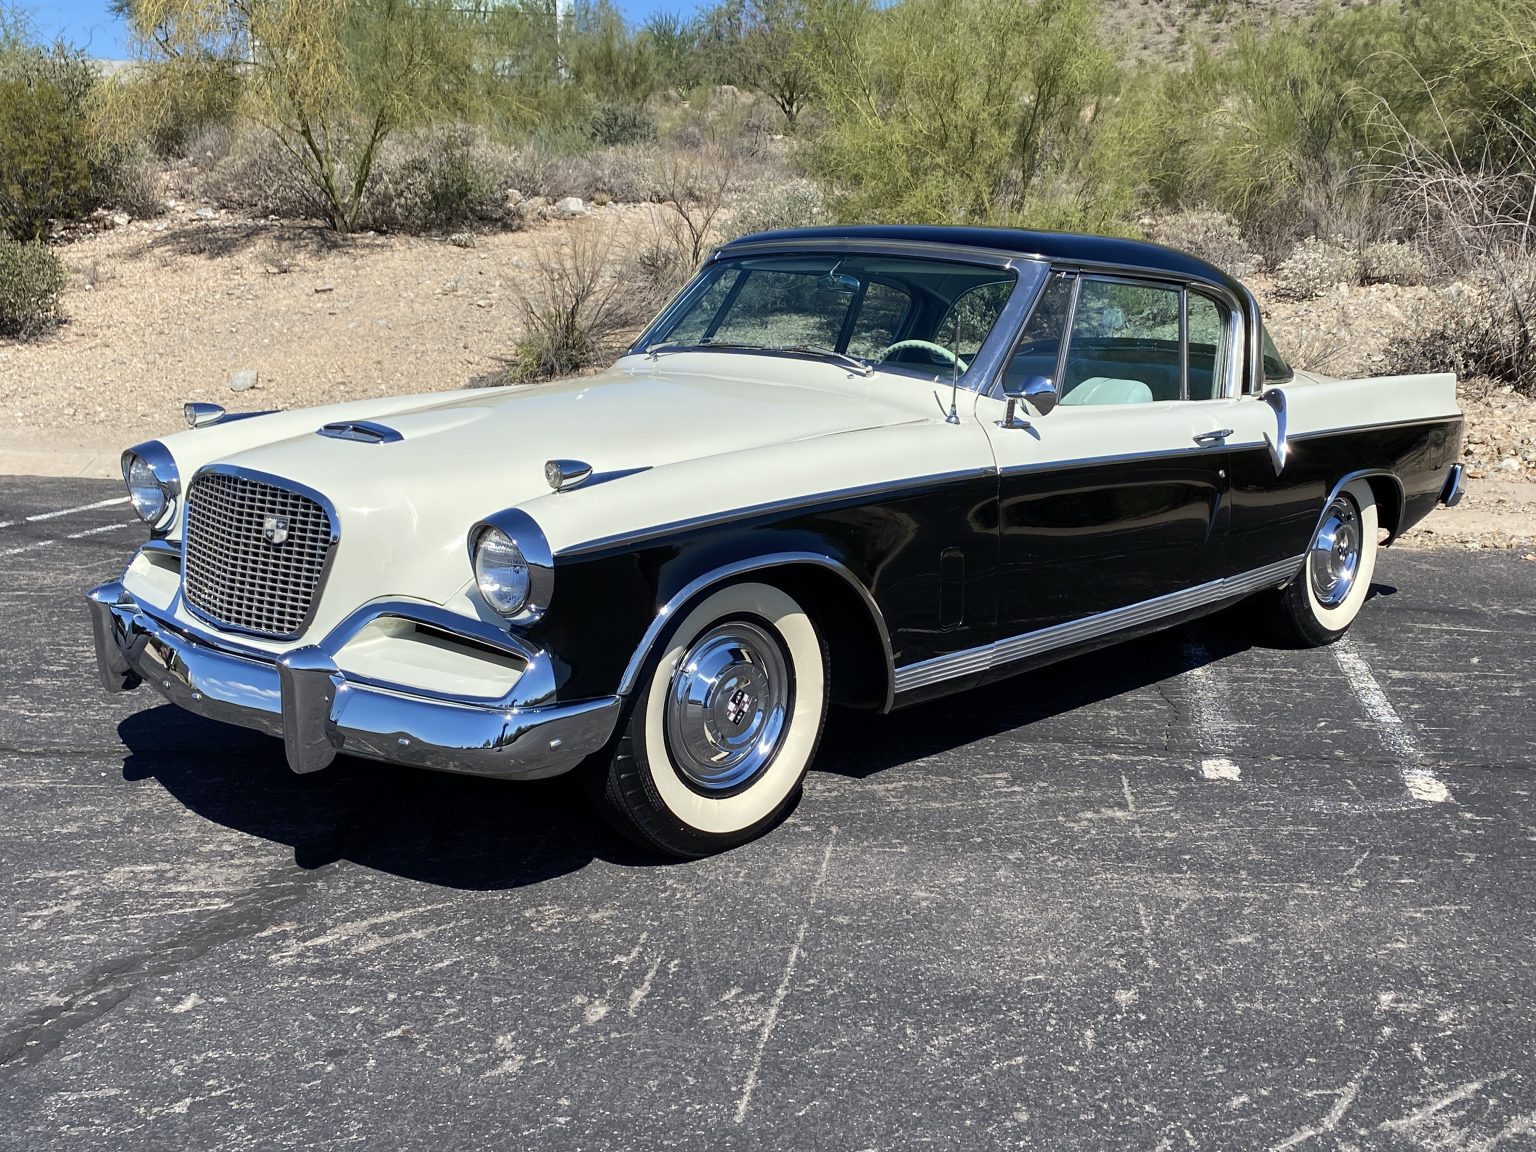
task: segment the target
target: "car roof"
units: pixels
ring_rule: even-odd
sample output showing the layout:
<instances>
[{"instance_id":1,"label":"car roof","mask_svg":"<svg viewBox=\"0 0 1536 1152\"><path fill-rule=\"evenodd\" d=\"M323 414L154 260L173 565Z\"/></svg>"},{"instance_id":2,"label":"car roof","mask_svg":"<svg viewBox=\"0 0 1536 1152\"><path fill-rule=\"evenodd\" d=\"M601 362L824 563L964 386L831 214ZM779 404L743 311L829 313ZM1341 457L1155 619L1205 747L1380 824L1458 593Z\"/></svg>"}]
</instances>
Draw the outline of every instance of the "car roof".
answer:
<instances>
[{"instance_id":1,"label":"car roof","mask_svg":"<svg viewBox=\"0 0 1536 1152\"><path fill-rule=\"evenodd\" d=\"M1054 261L1141 269L1220 283L1241 299L1243 292L1240 284L1216 266L1183 252L1149 242L1086 234L989 227L926 225L855 225L778 230L741 236L718 249L722 255L739 246L781 243L788 246L807 241L822 243L843 240L876 243L937 245L957 249L969 248L1045 258Z\"/></svg>"}]
</instances>

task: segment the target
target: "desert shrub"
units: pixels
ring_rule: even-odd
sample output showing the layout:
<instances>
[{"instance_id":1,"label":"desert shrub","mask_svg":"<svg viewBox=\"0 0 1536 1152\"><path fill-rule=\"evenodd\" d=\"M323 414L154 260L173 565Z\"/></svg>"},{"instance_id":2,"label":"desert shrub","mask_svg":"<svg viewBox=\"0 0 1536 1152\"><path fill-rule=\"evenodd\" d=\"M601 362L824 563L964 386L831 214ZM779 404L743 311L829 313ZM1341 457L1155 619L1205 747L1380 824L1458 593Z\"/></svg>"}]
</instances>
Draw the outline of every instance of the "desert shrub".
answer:
<instances>
[{"instance_id":1,"label":"desert shrub","mask_svg":"<svg viewBox=\"0 0 1536 1152\"><path fill-rule=\"evenodd\" d=\"M1361 271L1360 259L1355 253L1341 246L1314 237L1303 240L1275 270L1273 292L1277 298L1295 300L1311 299L1325 294L1339 284L1355 284L1359 282Z\"/></svg>"},{"instance_id":2,"label":"desert shrub","mask_svg":"<svg viewBox=\"0 0 1536 1152\"><path fill-rule=\"evenodd\" d=\"M162 165L143 147L135 149L122 149L116 156L111 166L110 187L105 194L106 202L135 218L145 219L163 215L166 210Z\"/></svg>"},{"instance_id":3,"label":"desert shrub","mask_svg":"<svg viewBox=\"0 0 1536 1152\"><path fill-rule=\"evenodd\" d=\"M292 155L275 133L261 127L251 127L234 133L227 143L227 152L221 157L215 156L200 182L202 194L220 206L286 218L326 218L327 206L312 184L299 169Z\"/></svg>"},{"instance_id":4,"label":"desert shrub","mask_svg":"<svg viewBox=\"0 0 1536 1152\"><path fill-rule=\"evenodd\" d=\"M778 229L810 227L831 222L824 194L814 182L800 177L785 180L754 184L737 195L735 209L729 221L719 231L728 239L748 234Z\"/></svg>"},{"instance_id":5,"label":"desert shrub","mask_svg":"<svg viewBox=\"0 0 1536 1152\"><path fill-rule=\"evenodd\" d=\"M613 234L589 223L571 229L569 247L538 264L535 287L523 300L525 326L508 373L511 380L526 382L576 373L596 365L617 351L621 336L636 329L643 318L640 305L631 292L632 271L614 257Z\"/></svg>"},{"instance_id":6,"label":"desert shrub","mask_svg":"<svg viewBox=\"0 0 1536 1152\"><path fill-rule=\"evenodd\" d=\"M46 332L58 324L62 317L61 298L67 277L63 264L52 251L36 241L22 242L0 236L0 336L26 339Z\"/></svg>"},{"instance_id":7,"label":"desert shrub","mask_svg":"<svg viewBox=\"0 0 1536 1152\"><path fill-rule=\"evenodd\" d=\"M68 219L82 216L98 204L105 180L91 123L90 102L96 75L81 53L58 47L49 49L14 49L0 55L0 230L18 239L39 239L47 232L50 219Z\"/></svg>"},{"instance_id":8,"label":"desert shrub","mask_svg":"<svg viewBox=\"0 0 1536 1152\"><path fill-rule=\"evenodd\" d=\"M461 228L474 223L500 219L505 213L505 192L510 185L511 151L494 146L476 131L464 127L427 134L415 134L390 141L377 160L364 197L360 220L369 227L412 232Z\"/></svg>"},{"instance_id":9,"label":"desert shrub","mask_svg":"<svg viewBox=\"0 0 1536 1152\"><path fill-rule=\"evenodd\" d=\"M1361 280L1367 284L1421 285L1428 282L1430 273L1426 257L1417 247L1398 241L1379 241L1364 245L1361 254Z\"/></svg>"},{"instance_id":10,"label":"desert shrub","mask_svg":"<svg viewBox=\"0 0 1536 1152\"><path fill-rule=\"evenodd\" d=\"M1424 322L1412 331L1393 339L1384 350L1389 371L1406 373L1452 371L1461 379L1488 378L1530 396L1536 396L1536 334L1532 330L1532 317L1536 315L1536 263L1528 257L1505 264L1496 272L1487 272L1468 283L1457 283L1441 290L1434 307L1425 311Z\"/></svg>"},{"instance_id":11,"label":"desert shrub","mask_svg":"<svg viewBox=\"0 0 1536 1152\"><path fill-rule=\"evenodd\" d=\"M515 187L527 196L543 196L555 200L568 196L578 196L585 200L596 200L600 193L619 203L644 203L658 200L662 193L658 171L660 154L654 149L643 145L627 146L572 153L552 148L544 141L534 141L508 159L506 179L509 187Z\"/></svg>"},{"instance_id":12,"label":"desert shrub","mask_svg":"<svg viewBox=\"0 0 1536 1152\"><path fill-rule=\"evenodd\" d=\"M1240 279L1250 276L1258 269L1258 258L1250 249L1235 218L1229 214L1211 209L1187 209L1154 218L1146 228L1147 239L1187 252L1211 263Z\"/></svg>"},{"instance_id":13,"label":"desert shrub","mask_svg":"<svg viewBox=\"0 0 1536 1152\"><path fill-rule=\"evenodd\" d=\"M588 118L585 128L585 135L593 144L602 147L648 143L657 136L657 127L641 106L604 101L597 104Z\"/></svg>"}]
</instances>

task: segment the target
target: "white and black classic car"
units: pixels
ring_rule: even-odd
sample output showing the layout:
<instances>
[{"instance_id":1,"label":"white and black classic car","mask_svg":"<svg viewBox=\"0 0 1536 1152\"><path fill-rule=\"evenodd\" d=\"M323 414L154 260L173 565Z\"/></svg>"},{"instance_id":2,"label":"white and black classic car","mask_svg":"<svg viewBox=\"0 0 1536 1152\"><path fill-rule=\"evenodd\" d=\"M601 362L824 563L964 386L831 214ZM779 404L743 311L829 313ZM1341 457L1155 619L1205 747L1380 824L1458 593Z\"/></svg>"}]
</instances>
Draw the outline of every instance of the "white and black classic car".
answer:
<instances>
[{"instance_id":1,"label":"white and black classic car","mask_svg":"<svg viewBox=\"0 0 1536 1152\"><path fill-rule=\"evenodd\" d=\"M580 769L607 818L651 850L692 857L738 844L772 826L799 793L830 703L883 711L932 699L1248 599L1297 644L1326 644L1347 630L1366 597L1377 550L1461 491L1462 419L1448 374L1337 381L1290 370L1266 335L1253 295L1214 266L1163 247L1097 237L974 228L855 227L758 234L724 245L609 371L543 386L467 390L246 417L188 404L189 429L124 453L127 488L151 535L120 577L89 592L100 676L110 691L148 684L190 711L281 736L293 771L322 769L339 754L522 780Z\"/></svg>"}]
</instances>

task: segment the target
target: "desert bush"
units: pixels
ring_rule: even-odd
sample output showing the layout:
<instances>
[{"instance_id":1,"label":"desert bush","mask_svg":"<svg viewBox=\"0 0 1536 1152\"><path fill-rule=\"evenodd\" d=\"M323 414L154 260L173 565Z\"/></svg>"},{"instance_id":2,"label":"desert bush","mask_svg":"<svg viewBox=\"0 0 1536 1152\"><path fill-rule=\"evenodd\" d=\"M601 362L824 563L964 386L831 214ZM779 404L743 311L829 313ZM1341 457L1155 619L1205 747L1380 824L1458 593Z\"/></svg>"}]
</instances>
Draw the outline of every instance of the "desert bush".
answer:
<instances>
[{"instance_id":1,"label":"desert bush","mask_svg":"<svg viewBox=\"0 0 1536 1152\"><path fill-rule=\"evenodd\" d=\"M622 336L636 329L644 319L630 290L631 270L616 258L613 233L588 222L570 229L569 246L538 264L535 287L523 300L525 326L507 375L514 381L527 382L576 373L596 365L616 352Z\"/></svg>"},{"instance_id":2,"label":"desert bush","mask_svg":"<svg viewBox=\"0 0 1536 1152\"><path fill-rule=\"evenodd\" d=\"M327 207L314 185L300 170L276 133L261 127L251 126L233 133L227 140L217 133L206 135L203 141L211 145L224 144L228 149L222 157L215 154L197 183L202 194L219 206L290 219L325 218Z\"/></svg>"},{"instance_id":3,"label":"desert bush","mask_svg":"<svg viewBox=\"0 0 1536 1152\"><path fill-rule=\"evenodd\" d=\"M1361 281L1367 284L1421 285L1428 282L1430 275L1427 259L1417 247L1400 241L1378 241L1364 245L1361 252Z\"/></svg>"},{"instance_id":4,"label":"desert bush","mask_svg":"<svg viewBox=\"0 0 1536 1152\"><path fill-rule=\"evenodd\" d=\"M1532 319L1536 314L1536 262L1529 257L1504 265L1500 273L1486 272L1467 283L1455 283L1440 291L1438 300L1414 330L1393 339L1384 350L1389 371L1408 373L1448 370L1464 380L1486 378L1510 386L1527 396L1536 396L1536 339Z\"/></svg>"},{"instance_id":5,"label":"desert bush","mask_svg":"<svg viewBox=\"0 0 1536 1152\"><path fill-rule=\"evenodd\" d=\"M1279 299L1304 300L1321 296L1340 284L1358 284L1361 276L1361 258L1347 248L1312 237L1299 244L1274 271L1274 295Z\"/></svg>"},{"instance_id":6,"label":"desert bush","mask_svg":"<svg viewBox=\"0 0 1536 1152\"><path fill-rule=\"evenodd\" d=\"M135 218L146 219L161 216L166 212L164 178L161 162L142 147L135 149L123 149L116 156L111 166L110 187L105 194L106 202Z\"/></svg>"},{"instance_id":7,"label":"desert bush","mask_svg":"<svg viewBox=\"0 0 1536 1152\"><path fill-rule=\"evenodd\" d=\"M1148 239L1192 254L1213 264L1239 279L1250 277L1258 268L1258 257L1250 249L1235 218L1226 213L1209 209L1187 209L1153 218L1146 229Z\"/></svg>"},{"instance_id":8,"label":"desert bush","mask_svg":"<svg viewBox=\"0 0 1536 1152\"><path fill-rule=\"evenodd\" d=\"M96 82L94 70L80 53L59 46L47 49L12 47L0 55L0 230L17 239L40 239L47 231L51 219L75 219L98 205L106 179L91 121L91 98Z\"/></svg>"},{"instance_id":9,"label":"desert bush","mask_svg":"<svg viewBox=\"0 0 1536 1152\"><path fill-rule=\"evenodd\" d=\"M63 264L51 250L36 241L22 242L0 236L0 336L26 339L45 333L57 325L62 318L61 297L68 276Z\"/></svg>"},{"instance_id":10,"label":"desert bush","mask_svg":"<svg viewBox=\"0 0 1536 1152\"><path fill-rule=\"evenodd\" d=\"M398 137L382 149L365 192L359 222L373 228L411 232L454 229L477 223L498 220L506 215L505 192L511 185L512 151L493 145L480 132L462 127Z\"/></svg>"},{"instance_id":11,"label":"desert bush","mask_svg":"<svg viewBox=\"0 0 1536 1152\"><path fill-rule=\"evenodd\" d=\"M803 177L764 183L756 183L737 194L735 208L728 222L719 228L723 237L729 239L753 233L780 229L809 227L829 223L831 219L823 193L818 185Z\"/></svg>"},{"instance_id":12,"label":"desert bush","mask_svg":"<svg viewBox=\"0 0 1536 1152\"><path fill-rule=\"evenodd\" d=\"M592 143L600 147L608 147L648 143L657 137L656 125L641 106L603 101L596 105L586 121L585 134Z\"/></svg>"}]
</instances>

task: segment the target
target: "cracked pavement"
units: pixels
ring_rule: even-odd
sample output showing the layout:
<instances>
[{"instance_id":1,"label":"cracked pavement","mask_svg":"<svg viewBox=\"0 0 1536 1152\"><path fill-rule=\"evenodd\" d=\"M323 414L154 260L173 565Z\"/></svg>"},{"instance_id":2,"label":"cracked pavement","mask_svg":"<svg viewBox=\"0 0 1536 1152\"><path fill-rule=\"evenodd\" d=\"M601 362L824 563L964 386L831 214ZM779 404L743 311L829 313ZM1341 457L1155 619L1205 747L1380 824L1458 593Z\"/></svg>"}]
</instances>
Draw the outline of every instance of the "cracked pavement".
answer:
<instances>
[{"instance_id":1,"label":"cracked pavement","mask_svg":"<svg viewBox=\"0 0 1536 1152\"><path fill-rule=\"evenodd\" d=\"M289 774L278 741L180 713L146 689L111 698L96 683L82 590L116 572L141 534L110 482L0 477L0 686L0 852L8 877L0 937L0 1150L537 1147L544 1149L1536 1149L1536 917L1535 565L1510 555L1388 550L1347 647L1297 653L1252 646L1242 609L888 718L837 716L796 812L768 838L706 862L658 865L600 829L567 780L512 785L343 760L314 777Z\"/></svg>"}]
</instances>

